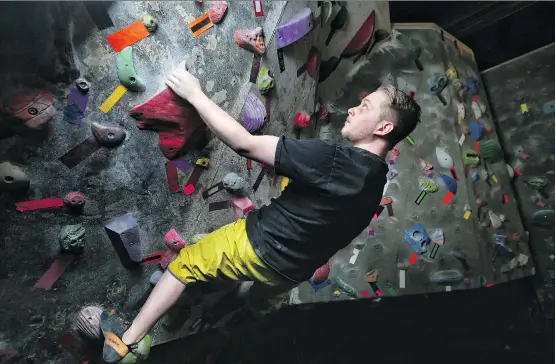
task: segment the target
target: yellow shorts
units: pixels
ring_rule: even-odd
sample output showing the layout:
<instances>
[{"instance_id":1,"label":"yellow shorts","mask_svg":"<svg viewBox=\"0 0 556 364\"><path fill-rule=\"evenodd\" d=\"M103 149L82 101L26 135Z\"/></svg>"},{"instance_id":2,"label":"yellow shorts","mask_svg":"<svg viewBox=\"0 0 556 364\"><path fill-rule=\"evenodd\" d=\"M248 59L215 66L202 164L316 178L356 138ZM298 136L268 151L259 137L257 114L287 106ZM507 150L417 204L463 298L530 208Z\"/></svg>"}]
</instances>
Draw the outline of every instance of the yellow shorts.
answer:
<instances>
[{"instance_id":1,"label":"yellow shorts","mask_svg":"<svg viewBox=\"0 0 556 364\"><path fill-rule=\"evenodd\" d=\"M191 283L200 281L204 282L218 280L254 281L273 286L283 284L285 279L265 264L256 254L247 236L245 219L241 218L230 224L226 225L211 233L196 243L182 249L176 258L169 264L168 269L176 278L186 285Z\"/></svg>"}]
</instances>

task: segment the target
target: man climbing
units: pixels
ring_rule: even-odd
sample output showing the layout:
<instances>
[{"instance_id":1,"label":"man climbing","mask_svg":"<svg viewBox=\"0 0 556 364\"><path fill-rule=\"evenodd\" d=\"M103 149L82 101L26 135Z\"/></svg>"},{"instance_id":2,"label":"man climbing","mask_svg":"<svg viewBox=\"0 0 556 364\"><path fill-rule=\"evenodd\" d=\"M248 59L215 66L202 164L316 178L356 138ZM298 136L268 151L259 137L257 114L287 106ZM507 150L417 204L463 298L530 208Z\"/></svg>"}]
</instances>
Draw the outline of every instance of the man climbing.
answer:
<instances>
[{"instance_id":1,"label":"man climbing","mask_svg":"<svg viewBox=\"0 0 556 364\"><path fill-rule=\"evenodd\" d=\"M170 265L131 325L125 332L107 312L102 314L101 327L106 338L103 353L104 360L110 363L133 363L138 359L146 358L150 349L150 339L147 334L157 321L177 300L187 286L195 282L219 280L254 281L248 293L247 306L256 312L269 308L269 299L306 280L335 253L350 243L369 223L381 200L388 167L384 160L389 150L411 133L419 121L421 111L419 106L405 94L391 86L383 86L364 98L359 106L350 109L341 134L354 145L350 147L328 144L319 140L299 140L268 135L252 135L204 94L197 79L183 68L170 74L166 83L175 93L192 104L215 135L236 152L245 157L273 167L277 173L293 180L277 199L242 218L213 232L195 244L185 247Z\"/></svg>"}]
</instances>

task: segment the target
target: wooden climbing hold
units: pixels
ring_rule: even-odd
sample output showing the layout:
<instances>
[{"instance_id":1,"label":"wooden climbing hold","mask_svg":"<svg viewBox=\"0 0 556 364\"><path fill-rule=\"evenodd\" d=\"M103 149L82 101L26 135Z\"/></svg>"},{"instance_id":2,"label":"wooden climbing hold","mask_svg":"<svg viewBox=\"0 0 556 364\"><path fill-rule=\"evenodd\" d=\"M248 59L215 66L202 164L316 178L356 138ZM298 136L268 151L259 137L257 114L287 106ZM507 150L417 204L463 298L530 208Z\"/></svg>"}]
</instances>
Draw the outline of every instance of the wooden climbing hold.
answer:
<instances>
[{"instance_id":1,"label":"wooden climbing hold","mask_svg":"<svg viewBox=\"0 0 556 364\"><path fill-rule=\"evenodd\" d=\"M262 27L258 27L254 29L239 29L234 32L234 39L237 45L242 48L250 51L256 54L261 55L265 53L264 35Z\"/></svg>"},{"instance_id":2,"label":"wooden climbing hold","mask_svg":"<svg viewBox=\"0 0 556 364\"><path fill-rule=\"evenodd\" d=\"M145 84L139 77L137 73L134 68L132 54L133 48L129 46L119 52L116 56L117 73L120 81L127 89L134 91L143 91L145 88Z\"/></svg>"},{"instance_id":3,"label":"wooden climbing hold","mask_svg":"<svg viewBox=\"0 0 556 364\"><path fill-rule=\"evenodd\" d=\"M280 49L289 45L299 40L311 31L313 27L312 9L306 7L300 11L293 17L287 21L281 24L276 28L274 37L276 48Z\"/></svg>"}]
</instances>

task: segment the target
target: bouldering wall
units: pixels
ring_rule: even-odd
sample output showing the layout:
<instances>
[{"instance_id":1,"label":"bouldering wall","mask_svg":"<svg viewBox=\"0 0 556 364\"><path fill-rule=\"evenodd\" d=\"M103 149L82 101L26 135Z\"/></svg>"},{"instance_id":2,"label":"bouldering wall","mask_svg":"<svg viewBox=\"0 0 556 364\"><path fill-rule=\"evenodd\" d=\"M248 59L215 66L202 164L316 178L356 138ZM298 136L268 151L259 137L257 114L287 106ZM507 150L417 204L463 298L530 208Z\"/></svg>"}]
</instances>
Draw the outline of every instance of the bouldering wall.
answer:
<instances>
[{"instance_id":1,"label":"bouldering wall","mask_svg":"<svg viewBox=\"0 0 556 364\"><path fill-rule=\"evenodd\" d=\"M484 287L534 274L526 237L517 208L506 165L498 148L498 138L488 106L488 102L471 50L435 25L394 24L390 37L374 46L368 58L355 63L338 98L329 102L330 122L319 126L318 134L321 139L342 143L340 132L349 108L359 104L361 98L382 84L392 84L414 97L422 109L421 123L407 140L401 142L389 156L390 172L389 181L384 191L383 208L366 229L347 247L330 259L328 277L320 272L313 278L323 283L307 282L291 292L290 303L301 303L425 293ZM427 232L430 239L427 250L416 252L407 241L421 243ZM446 76L447 85L439 87L439 77ZM421 223L422 229L412 228Z\"/></svg>"},{"instance_id":2,"label":"bouldering wall","mask_svg":"<svg viewBox=\"0 0 556 364\"><path fill-rule=\"evenodd\" d=\"M1 4L0 29L13 37L2 37L2 62L0 66L2 118L0 149L0 172L3 178L0 215L0 247L5 258L0 266L0 292L9 305L1 307L0 347L17 349L20 355L42 363L65 363L90 358L74 328L74 317L84 305L116 309L129 321L140 308L152 287L150 280L171 255L177 235L165 235L173 228L187 244L199 233L207 233L233 220L251 207L265 204L278 195L280 178L256 163L247 162L205 131L192 109L165 90L164 81L171 70L185 65L197 76L208 96L243 124L247 113L257 122L266 121L258 133L309 137L315 133L314 124L297 134L292 125L295 114L304 110L313 122L316 116L320 51L328 55L324 44L341 5L312 2L228 2L227 12L218 23L210 2L148 2L65 3ZM210 310L233 286L192 289L152 333L155 345L212 327L220 316ZM344 4L349 15L343 28L337 30L330 43L330 56L345 46L373 11L381 28L390 29L386 3L365 2ZM283 63L278 59L276 29L302 14L307 35L282 48ZM204 199L203 194L232 171L247 180L247 201L222 190ZM266 51L260 58L235 43L234 32L239 29L253 30L262 27ZM273 73L276 86L263 97L260 91L269 84L255 85L257 61ZM325 7L329 16L321 18Z\"/></svg>"},{"instance_id":3,"label":"bouldering wall","mask_svg":"<svg viewBox=\"0 0 556 364\"><path fill-rule=\"evenodd\" d=\"M554 130L554 43L480 73L485 85L493 116L504 150L505 159L514 171L512 182L524 225L529 234L529 240L535 264L538 297L547 316L553 317L554 313Z\"/></svg>"}]
</instances>

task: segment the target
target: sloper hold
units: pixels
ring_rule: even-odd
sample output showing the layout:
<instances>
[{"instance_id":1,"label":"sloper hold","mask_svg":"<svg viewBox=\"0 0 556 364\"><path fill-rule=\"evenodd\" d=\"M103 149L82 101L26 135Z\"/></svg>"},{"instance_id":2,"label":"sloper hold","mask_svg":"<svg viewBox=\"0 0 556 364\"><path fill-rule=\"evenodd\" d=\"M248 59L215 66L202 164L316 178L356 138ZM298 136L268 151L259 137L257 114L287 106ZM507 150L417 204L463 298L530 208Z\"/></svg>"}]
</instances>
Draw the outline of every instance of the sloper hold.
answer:
<instances>
[{"instance_id":1,"label":"sloper hold","mask_svg":"<svg viewBox=\"0 0 556 364\"><path fill-rule=\"evenodd\" d=\"M129 113L134 118L138 121L136 126L140 129L149 129L159 131L159 146L164 156L170 159L178 155L180 151L186 149L192 144L194 144L197 137L203 134L205 129L204 124L198 113L193 106L181 98L168 88L166 88L143 103L132 108Z\"/></svg>"},{"instance_id":2,"label":"sloper hold","mask_svg":"<svg viewBox=\"0 0 556 364\"><path fill-rule=\"evenodd\" d=\"M437 184L438 184L445 187L448 191L454 194L456 194L457 190L457 184L455 180L451 177L441 173L439 173L439 177L437 179Z\"/></svg>"},{"instance_id":3,"label":"sloper hold","mask_svg":"<svg viewBox=\"0 0 556 364\"><path fill-rule=\"evenodd\" d=\"M297 41L306 35L313 27L313 22L312 13L310 8L304 8L293 17L276 28L275 35L275 40L276 48L279 49L289 45Z\"/></svg>"},{"instance_id":4,"label":"sloper hold","mask_svg":"<svg viewBox=\"0 0 556 364\"><path fill-rule=\"evenodd\" d=\"M11 191L21 189L26 189L30 186L30 181L24 171L19 167L14 165L9 162L0 163L0 191L7 190Z\"/></svg>"},{"instance_id":5,"label":"sloper hold","mask_svg":"<svg viewBox=\"0 0 556 364\"><path fill-rule=\"evenodd\" d=\"M2 105L2 110L9 115L22 121L27 128L34 129L40 129L56 114L56 110L53 106L54 100L54 95L48 91L40 90L27 90L18 93L5 100Z\"/></svg>"},{"instance_id":6,"label":"sloper hold","mask_svg":"<svg viewBox=\"0 0 556 364\"><path fill-rule=\"evenodd\" d=\"M441 285L455 285L460 283L463 279L463 275L459 270L455 269L447 270L438 271L433 273L429 275L429 280L433 283Z\"/></svg>"},{"instance_id":7,"label":"sloper hold","mask_svg":"<svg viewBox=\"0 0 556 364\"><path fill-rule=\"evenodd\" d=\"M121 50L116 56L117 73L120 81L125 87L133 91L142 91L145 89L145 85L138 75L134 68L132 54L133 47L129 46Z\"/></svg>"},{"instance_id":8,"label":"sloper hold","mask_svg":"<svg viewBox=\"0 0 556 364\"><path fill-rule=\"evenodd\" d=\"M105 230L124 267L129 268L140 263L142 259L141 246L139 235L139 230L136 222L131 215L124 215L111 221L105 225Z\"/></svg>"},{"instance_id":9,"label":"sloper hold","mask_svg":"<svg viewBox=\"0 0 556 364\"><path fill-rule=\"evenodd\" d=\"M261 55L265 53L264 36L263 29L260 27L253 29L239 29L234 32L234 39L238 46L242 48L250 51L256 54Z\"/></svg>"},{"instance_id":10,"label":"sloper hold","mask_svg":"<svg viewBox=\"0 0 556 364\"><path fill-rule=\"evenodd\" d=\"M254 92L249 92L246 98L244 106L243 119L243 124L246 130L253 133L260 129L266 121L266 110L263 104Z\"/></svg>"},{"instance_id":11,"label":"sloper hold","mask_svg":"<svg viewBox=\"0 0 556 364\"><path fill-rule=\"evenodd\" d=\"M490 163L496 162L502 159L503 153L500 144L495 140L487 140L479 142L479 155Z\"/></svg>"},{"instance_id":12,"label":"sloper hold","mask_svg":"<svg viewBox=\"0 0 556 364\"><path fill-rule=\"evenodd\" d=\"M375 11L373 10L351 40L343 51L341 55L343 57L349 57L357 54L361 52L367 45L370 41L372 36L373 36L375 24Z\"/></svg>"},{"instance_id":13,"label":"sloper hold","mask_svg":"<svg viewBox=\"0 0 556 364\"><path fill-rule=\"evenodd\" d=\"M441 166L442 167L447 169L452 168L453 168L453 160L450 155L441 148L440 147L436 147L436 155L438 162Z\"/></svg>"},{"instance_id":14,"label":"sloper hold","mask_svg":"<svg viewBox=\"0 0 556 364\"><path fill-rule=\"evenodd\" d=\"M102 145L106 147L115 147L121 144L125 138L126 134L122 128L114 126L104 126L94 121L91 125L91 129L94 136L97 141Z\"/></svg>"},{"instance_id":15,"label":"sloper hold","mask_svg":"<svg viewBox=\"0 0 556 364\"><path fill-rule=\"evenodd\" d=\"M212 1L212 4L208 12L209 17L212 22L216 24L222 21L222 20L226 13L228 6L226 1Z\"/></svg>"}]
</instances>

